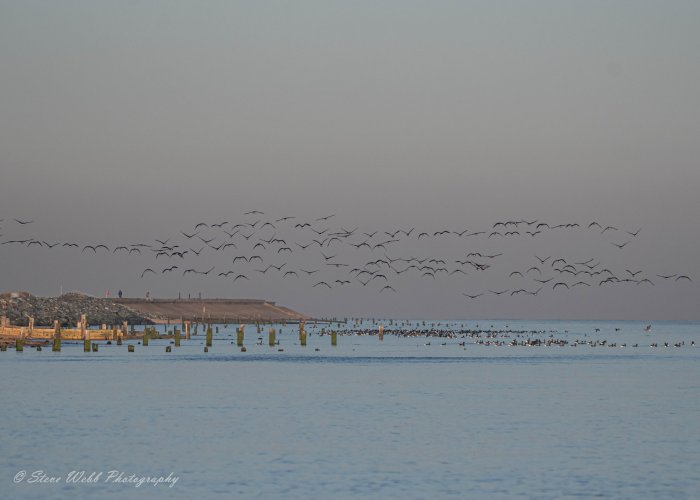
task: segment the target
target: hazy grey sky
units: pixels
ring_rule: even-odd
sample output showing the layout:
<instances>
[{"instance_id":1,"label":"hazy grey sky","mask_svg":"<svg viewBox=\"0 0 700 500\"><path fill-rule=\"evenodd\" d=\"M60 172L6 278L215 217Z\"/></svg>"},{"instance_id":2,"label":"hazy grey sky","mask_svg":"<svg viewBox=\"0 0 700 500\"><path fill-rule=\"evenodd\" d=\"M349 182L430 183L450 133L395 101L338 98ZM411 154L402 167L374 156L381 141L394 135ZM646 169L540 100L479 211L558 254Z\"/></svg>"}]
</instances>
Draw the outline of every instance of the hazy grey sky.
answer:
<instances>
[{"instance_id":1,"label":"hazy grey sky","mask_svg":"<svg viewBox=\"0 0 700 500\"><path fill-rule=\"evenodd\" d=\"M428 231L490 228L498 220L528 218L554 223L602 221L641 234L621 253L607 241L557 236L529 242L436 240L432 247L397 247L391 254L431 253L458 258L466 251L504 251L503 271L529 263L535 252L575 257L579 248L623 271L628 263L653 274L688 274L696 283L590 289L523 298L465 300L461 294L501 284L478 277L406 281L398 294L388 296L358 285L328 292L269 279L246 282L186 277L138 278L151 260L132 260L9 245L0 246L0 288L48 294L77 289L98 295L121 287L130 295L172 295L202 291L206 296L265 297L313 315L377 315L475 317L698 318L700 233L700 3L692 1L319 2L38 2L0 1L0 219L0 241L23 236L53 241L118 244L173 236L199 222L240 221L244 211L258 209L278 218L288 214L312 218L336 212L335 224L369 231L411 227ZM15 218L37 220L26 227L11 222Z\"/></svg>"}]
</instances>

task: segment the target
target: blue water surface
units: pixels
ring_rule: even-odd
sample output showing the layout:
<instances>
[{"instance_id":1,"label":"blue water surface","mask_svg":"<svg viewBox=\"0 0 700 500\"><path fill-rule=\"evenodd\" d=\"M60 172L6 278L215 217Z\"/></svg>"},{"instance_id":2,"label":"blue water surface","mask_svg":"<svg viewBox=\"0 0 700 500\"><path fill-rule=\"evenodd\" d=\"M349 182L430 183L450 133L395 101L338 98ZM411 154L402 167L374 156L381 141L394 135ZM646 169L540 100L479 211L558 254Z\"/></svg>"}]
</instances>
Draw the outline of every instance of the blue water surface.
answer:
<instances>
[{"instance_id":1,"label":"blue water surface","mask_svg":"<svg viewBox=\"0 0 700 500\"><path fill-rule=\"evenodd\" d=\"M154 340L129 354L126 347L101 343L98 353L82 353L82 344L65 343L60 354L49 349L0 352L3 435L0 441L0 488L3 498L447 498L550 498L599 496L621 498L693 498L700 492L700 347L700 323L658 322L646 333L642 322L481 320L463 322L427 321L386 322L383 342L375 335L379 323L365 322L356 328L368 335L340 335L335 348L320 328L346 330L351 325L308 325L308 346L299 345L296 325L276 325L279 346L267 346L267 332L246 326L245 353L235 346L235 325L220 325L210 352L204 354L202 333L166 354L170 340ZM409 330L477 331L474 336L457 333L453 337L395 336L391 332L398 328ZM162 484L106 481L111 470L135 481L142 477L178 478ZM564 340L563 345L509 346L510 340ZM39 472L56 479L53 483L30 482ZM70 482L93 474L94 482Z\"/></svg>"}]
</instances>

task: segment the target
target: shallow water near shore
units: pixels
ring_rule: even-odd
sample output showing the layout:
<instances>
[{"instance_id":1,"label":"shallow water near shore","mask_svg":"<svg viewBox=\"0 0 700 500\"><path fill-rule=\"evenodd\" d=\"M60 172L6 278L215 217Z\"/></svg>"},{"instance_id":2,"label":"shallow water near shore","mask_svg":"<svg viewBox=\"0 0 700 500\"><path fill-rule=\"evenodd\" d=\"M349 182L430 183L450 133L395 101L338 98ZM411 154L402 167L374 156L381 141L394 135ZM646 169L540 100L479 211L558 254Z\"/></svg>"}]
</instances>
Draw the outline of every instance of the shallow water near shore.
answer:
<instances>
[{"instance_id":1,"label":"shallow water near shore","mask_svg":"<svg viewBox=\"0 0 700 500\"><path fill-rule=\"evenodd\" d=\"M490 330L496 337L455 337L395 336L387 322L383 343L374 335L339 335L337 347L330 346L330 336L319 336L321 327L336 329L336 325L308 325L308 347L298 345L296 326L277 325L279 346L268 347L266 329L260 335L248 324L244 354L235 345L235 326L220 327L209 353L203 353L203 332L166 354L170 340L152 340L147 348L137 344L135 351L101 342L97 353L82 353L82 343L64 343L61 353L33 350L0 352L0 374L3 378L2 415L5 426L0 457L0 483L8 498L140 498L146 496L169 498L317 498L321 497L420 498L464 498L602 496L630 498L689 498L700 492L700 437L697 431L700 396L700 323L675 322L655 323L648 333L641 322L484 320L449 322L411 322L411 329ZM128 476L177 477L175 485L105 481L111 470ZM562 339L568 345L532 346L484 345L477 341L515 339ZM73 483L66 480L70 471L103 473L95 483ZM37 471L59 478L55 483L30 484L28 478ZM366 322L358 328L374 332L377 326ZM28 472L22 482L13 482L18 471Z\"/></svg>"}]
</instances>

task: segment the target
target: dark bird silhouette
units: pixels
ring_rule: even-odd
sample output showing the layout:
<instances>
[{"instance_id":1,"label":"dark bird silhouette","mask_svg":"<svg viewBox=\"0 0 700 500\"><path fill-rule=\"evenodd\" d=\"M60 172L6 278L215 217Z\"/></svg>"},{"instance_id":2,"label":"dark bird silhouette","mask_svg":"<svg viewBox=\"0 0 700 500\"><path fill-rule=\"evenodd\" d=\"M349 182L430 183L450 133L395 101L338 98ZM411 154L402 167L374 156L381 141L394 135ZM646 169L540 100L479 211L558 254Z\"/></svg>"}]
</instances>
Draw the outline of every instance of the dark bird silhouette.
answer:
<instances>
[{"instance_id":1,"label":"dark bird silhouette","mask_svg":"<svg viewBox=\"0 0 700 500\"><path fill-rule=\"evenodd\" d=\"M254 214L264 215L264 212L259 211L255 210L252 211L246 212L245 211L244 215L256 215Z\"/></svg>"},{"instance_id":2,"label":"dark bird silhouette","mask_svg":"<svg viewBox=\"0 0 700 500\"><path fill-rule=\"evenodd\" d=\"M685 279L689 281L690 282L692 282L692 279L685 275L679 275L681 276L677 276L674 281L679 281L681 279Z\"/></svg>"},{"instance_id":3,"label":"dark bird silhouette","mask_svg":"<svg viewBox=\"0 0 700 500\"><path fill-rule=\"evenodd\" d=\"M558 282L553 285L552 289L556 289L557 286L563 286L569 289L569 287L566 283L562 282Z\"/></svg>"},{"instance_id":4,"label":"dark bird silhouette","mask_svg":"<svg viewBox=\"0 0 700 500\"><path fill-rule=\"evenodd\" d=\"M324 285L330 289L331 288L332 288L329 284L324 281L321 281L311 286L314 287L321 285Z\"/></svg>"},{"instance_id":5,"label":"dark bird silhouette","mask_svg":"<svg viewBox=\"0 0 700 500\"><path fill-rule=\"evenodd\" d=\"M639 233L641 230L641 228L640 228L635 232L626 231L627 233L628 234L634 237L636 237Z\"/></svg>"},{"instance_id":6,"label":"dark bird silhouette","mask_svg":"<svg viewBox=\"0 0 700 500\"><path fill-rule=\"evenodd\" d=\"M547 260L551 258L551 256L549 256L543 259L535 255L536 259L541 263L539 264L544 264Z\"/></svg>"},{"instance_id":7,"label":"dark bird silhouette","mask_svg":"<svg viewBox=\"0 0 700 500\"><path fill-rule=\"evenodd\" d=\"M324 221L335 216L335 214L333 214L323 217L317 218L316 221Z\"/></svg>"},{"instance_id":8,"label":"dark bird silhouette","mask_svg":"<svg viewBox=\"0 0 700 500\"><path fill-rule=\"evenodd\" d=\"M190 239L198 235L200 233L196 232L192 234L188 234L182 231L180 231L186 238Z\"/></svg>"},{"instance_id":9,"label":"dark bird silhouette","mask_svg":"<svg viewBox=\"0 0 700 500\"><path fill-rule=\"evenodd\" d=\"M522 273L518 271L514 271L510 273L509 277L512 277L514 275L520 275L518 276L523 277Z\"/></svg>"},{"instance_id":10,"label":"dark bird silhouette","mask_svg":"<svg viewBox=\"0 0 700 500\"><path fill-rule=\"evenodd\" d=\"M300 269L300 270L308 275L310 275L319 271L318 269L314 270L310 270Z\"/></svg>"},{"instance_id":11,"label":"dark bird silhouette","mask_svg":"<svg viewBox=\"0 0 700 500\"><path fill-rule=\"evenodd\" d=\"M613 226L606 226L601 232L601 234L605 233L606 231L611 230L617 231L619 229Z\"/></svg>"},{"instance_id":12,"label":"dark bird silhouette","mask_svg":"<svg viewBox=\"0 0 700 500\"><path fill-rule=\"evenodd\" d=\"M633 277L637 277L635 276L643 271L640 270L633 272L628 269L626 269L626 272L630 274Z\"/></svg>"},{"instance_id":13,"label":"dark bird silhouette","mask_svg":"<svg viewBox=\"0 0 700 500\"><path fill-rule=\"evenodd\" d=\"M30 224L36 222L33 220L25 220L15 219L13 220L21 225L23 225Z\"/></svg>"},{"instance_id":14,"label":"dark bird silhouette","mask_svg":"<svg viewBox=\"0 0 700 500\"><path fill-rule=\"evenodd\" d=\"M248 280L250 279L246 276L242 274L238 274L233 280L233 282L237 281L239 279L244 279Z\"/></svg>"},{"instance_id":15,"label":"dark bird silhouette","mask_svg":"<svg viewBox=\"0 0 700 500\"><path fill-rule=\"evenodd\" d=\"M612 244L620 249L621 249L627 245L631 241L628 241L621 244L616 244L618 243L611 242Z\"/></svg>"},{"instance_id":16,"label":"dark bird silhouette","mask_svg":"<svg viewBox=\"0 0 700 500\"><path fill-rule=\"evenodd\" d=\"M461 294L473 300L483 295L483 293L480 293L475 295L471 295L464 293Z\"/></svg>"},{"instance_id":17,"label":"dark bird silhouette","mask_svg":"<svg viewBox=\"0 0 700 500\"><path fill-rule=\"evenodd\" d=\"M163 275L166 272L170 272L174 270L174 269L178 269L178 266L174 265L168 268L163 269L161 272Z\"/></svg>"},{"instance_id":18,"label":"dark bird silhouette","mask_svg":"<svg viewBox=\"0 0 700 500\"><path fill-rule=\"evenodd\" d=\"M286 278L287 275L293 275L297 277L298 277L298 274L294 271L288 271L284 273L283 278Z\"/></svg>"},{"instance_id":19,"label":"dark bird silhouette","mask_svg":"<svg viewBox=\"0 0 700 500\"><path fill-rule=\"evenodd\" d=\"M141 278L145 277L143 276L148 272L152 272L150 273L156 274L154 270L150 268L148 268L144 270L141 275Z\"/></svg>"},{"instance_id":20,"label":"dark bird silhouette","mask_svg":"<svg viewBox=\"0 0 700 500\"><path fill-rule=\"evenodd\" d=\"M659 275L657 274L656 276L663 279L669 279L673 278L677 276L677 274L667 275Z\"/></svg>"},{"instance_id":21,"label":"dark bird silhouette","mask_svg":"<svg viewBox=\"0 0 700 500\"><path fill-rule=\"evenodd\" d=\"M490 290L488 291L498 296L502 295L503 294L508 292L509 290L500 291L496 291Z\"/></svg>"}]
</instances>

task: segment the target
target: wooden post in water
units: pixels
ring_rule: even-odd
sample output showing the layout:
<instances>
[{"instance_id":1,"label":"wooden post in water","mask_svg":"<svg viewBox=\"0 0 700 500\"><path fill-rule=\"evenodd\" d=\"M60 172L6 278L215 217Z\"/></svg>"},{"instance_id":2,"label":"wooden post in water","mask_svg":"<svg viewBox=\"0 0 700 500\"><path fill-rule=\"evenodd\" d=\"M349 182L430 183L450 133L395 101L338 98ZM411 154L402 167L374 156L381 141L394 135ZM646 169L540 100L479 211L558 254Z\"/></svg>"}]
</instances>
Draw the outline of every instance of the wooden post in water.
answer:
<instances>
[{"instance_id":1,"label":"wooden post in water","mask_svg":"<svg viewBox=\"0 0 700 500\"><path fill-rule=\"evenodd\" d=\"M179 328L175 327L174 328L174 334L175 338L174 339L174 343L175 347L180 347L181 339L180 333L181 333Z\"/></svg>"},{"instance_id":2,"label":"wooden post in water","mask_svg":"<svg viewBox=\"0 0 700 500\"><path fill-rule=\"evenodd\" d=\"M244 343L244 326L242 323L237 330L237 345L238 347L242 347Z\"/></svg>"},{"instance_id":3,"label":"wooden post in water","mask_svg":"<svg viewBox=\"0 0 700 500\"><path fill-rule=\"evenodd\" d=\"M84 352L90 352L91 348L90 341L89 339L83 339L84 345Z\"/></svg>"},{"instance_id":4,"label":"wooden post in water","mask_svg":"<svg viewBox=\"0 0 700 500\"><path fill-rule=\"evenodd\" d=\"M276 332L274 328L270 328L269 331L268 345L273 348L276 343Z\"/></svg>"},{"instance_id":5,"label":"wooden post in water","mask_svg":"<svg viewBox=\"0 0 700 500\"><path fill-rule=\"evenodd\" d=\"M209 326L206 331L206 341L205 343L206 347L211 347L213 342L213 338L211 326Z\"/></svg>"},{"instance_id":6,"label":"wooden post in water","mask_svg":"<svg viewBox=\"0 0 700 500\"><path fill-rule=\"evenodd\" d=\"M384 328L382 324L380 322L379 327L378 336L380 341L383 341L384 337Z\"/></svg>"},{"instance_id":7,"label":"wooden post in water","mask_svg":"<svg viewBox=\"0 0 700 500\"><path fill-rule=\"evenodd\" d=\"M302 346L306 346L307 344L307 332L302 328L300 335L300 345Z\"/></svg>"},{"instance_id":8,"label":"wooden post in water","mask_svg":"<svg viewBox=\"0 0 700 500\"><path fill-rule=\"evenodd\" d=\"M22 338L17 338L16 341L15 345L16 349L16 352L23 352L24 346L24 339Z\"/></svg>"},{"instance_id":9,"label":"wooden post in water","mask_svg":"<svg viewBox=\"0 0 700 500\"><path fill-rule=\"evenodd\" d=\"M332 331L331 334L331 345L333 346L337 346L337 333L336 331Z\"/></svg>"},{"instance_id":10,"label":"wooden post in water","mask_svg":"<svg viewBox=\"0 0 700 500\"><path fill-rule=\"evenodd\" d=\"M185 339L188 340L190 339L191 335L190 328L191 330L191 325L190 321L185 321L184 326L185 335Z\"/></svg>"},{"instance_id":11,"label":"wooden post in water","mask_svg":"<svg viewBox=\"0 0 700 500\"><path fill-rule=\"evenodd\" d=\"M135 352L135 348L133 344L130 344L127 346L128 352Z\"/></svg>"},{"instance_id":12,"label":"wooden post in water","mask_svg":"<svg viewBox=\"0 0 700 500\"><path fill-rule=\"evenodd\" d=\"M56 352L60 352L61 348L61 336L60 325L58 320L54 320L54 333L52 351Z\"/></svg>"},{"instance_id":13,"label":"wooden post in water","mask_svg":"<svg viewBox=\"0 0 700 500\"><path fill-rule=\"evenodd\" d=\"M87 337L86 318L86 314L81 314L79 323L79 327L81 332L81 339L85 340L89 337Z\"/></svg>"},{"instance_id":14,"label":"wooden post in water","mask_svg":"<svg viewBox=\"0 0 700 500\"><path fill-rule=\"evenodd\" d=\"M150 329L151 328L147 326L145 327L144 328L144 334L142 340L142 344L144 347L149 345Z\"/></svg>"},{"instance_id":15,"label":"wooden post in water","mask_svg":"<svg viewBox=\"0 0 700 500\"><path fill-rule=\"evenodd\" d=\"M98 344L96 343L92 343L92 352L98 352Z\"/></svg>"}]
</instances>

